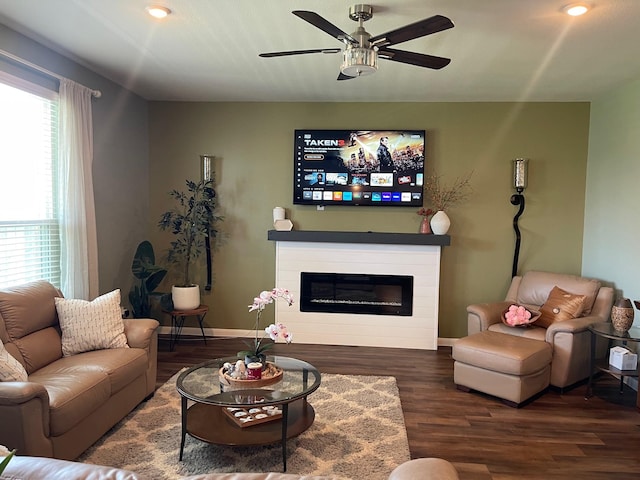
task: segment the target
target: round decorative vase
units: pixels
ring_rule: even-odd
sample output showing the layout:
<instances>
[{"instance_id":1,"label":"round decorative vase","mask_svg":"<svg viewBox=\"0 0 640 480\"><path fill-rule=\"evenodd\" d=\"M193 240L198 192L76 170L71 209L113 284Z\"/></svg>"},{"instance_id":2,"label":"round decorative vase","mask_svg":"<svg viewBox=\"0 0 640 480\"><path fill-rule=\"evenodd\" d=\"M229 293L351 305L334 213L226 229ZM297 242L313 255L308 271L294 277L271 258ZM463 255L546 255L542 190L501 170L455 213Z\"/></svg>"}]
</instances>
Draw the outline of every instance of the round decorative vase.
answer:
<instances>
[{"instance_id":1,"label":"round decorative vase","mask_svg":"<svg viewBox=\"0 0 640 480\"><path fill-rule=\"evenodd\" d=\"M443 211L437 211L433 216L430 223L431 229L434 234L439 235L443 235L447 233L449 229L450 225L450 220L447 214Z\"/></svg>"},{"instance_id":2,"label":"round decorative vase","mask_svg":"<svg viewBox=\"0 0 640 480\"><path fill-rule=\"evenodd\" d=\"M184 311L198 308L200 304L200 290L198 285L195 285L183 287L174 285L172 288L172 298L174 310Z\"/></svg>"},{"instance_id":3,"label":"round decorative vase","mask_svg":"<svg viewBox=\"0 0 640 480\"><path fill-rule=\"evenodd\" d=\"M432 234L432 231L430 226L430 222L428 218L429 217L424 216L422 221L421 222L420 226L419 233L424 234Z\"/></svg>"},{"instance_id":4,"label":"round decorative vase","mask_svg":"<svg viewBox=\"0 0 640 480\"><path fill-rule=\"evenodd\" d=\"M632 326L634 318L634 310L631 301L627 298L621 298L613 305L611 312L611 321L615 330L619 332L627 332Z\"/></svg>"}]
</instances>

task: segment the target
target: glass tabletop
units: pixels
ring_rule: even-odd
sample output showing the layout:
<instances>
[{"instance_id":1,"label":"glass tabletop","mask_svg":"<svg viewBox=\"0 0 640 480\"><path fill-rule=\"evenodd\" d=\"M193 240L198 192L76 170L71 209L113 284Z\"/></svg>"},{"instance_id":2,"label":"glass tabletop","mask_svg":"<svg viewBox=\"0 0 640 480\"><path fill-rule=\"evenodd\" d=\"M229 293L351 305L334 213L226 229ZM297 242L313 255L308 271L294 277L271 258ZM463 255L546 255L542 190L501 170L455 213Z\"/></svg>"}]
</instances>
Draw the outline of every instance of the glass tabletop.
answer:
<instances>
[{"instance_id":1,"label":"glass tabletop","mask_svg":"<svg viewBox=\"0 0 640 480\"><path fill-rule=\"evenodd\" d=\"M634 326L631 327L628 332L621 332L614 329L612 323L608 322L603 322L599 323L596 323L589 326L589 330L601 336L612 339L634 341L640 342L640 327Z\"/></svg>"},{"instance_id":2,"label":"glass tabletop","mask_svg":"<svg viewBox=\"0 0 640 480\"><path fill-rule=\"evenodd\" d=\"M194 366L181 373L176 384L178 392L184 397L195 402L226 407L241 407L252 406L258 403L262 405L273 405L291 402L307 396L320 386L321 376L318 370L311 364L294 358L279 356L267 357L267 361L273 363L284 370L282 379L276 383L262 387L245 388L225 385L220 382L219 371L226 362L233 363L237 361L237 357L229 357L214 359Z\"/></svg>"}]
</instances>

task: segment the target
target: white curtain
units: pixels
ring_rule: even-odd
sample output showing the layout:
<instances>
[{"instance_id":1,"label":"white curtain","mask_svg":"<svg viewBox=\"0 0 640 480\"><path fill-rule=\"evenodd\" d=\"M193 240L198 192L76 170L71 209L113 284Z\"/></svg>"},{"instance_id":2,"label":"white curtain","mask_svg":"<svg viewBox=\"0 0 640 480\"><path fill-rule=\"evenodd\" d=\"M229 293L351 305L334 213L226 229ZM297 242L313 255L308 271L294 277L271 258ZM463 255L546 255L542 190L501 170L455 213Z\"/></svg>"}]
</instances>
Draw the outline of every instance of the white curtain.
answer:
<instances>
[{"instance_id":1,"label":"white curtain","mask_svg":"<svg viewBox=\"0 0 640 480\"><path fill-rule=\"evenodd\" d=\"M68 79L61 79L59 93L59 199L61 250L61 290L67 298L93 300L98 294L98 265L96 225L92 173L93 153L92 94L91 90Z\"/></svg>"}]
</instances>

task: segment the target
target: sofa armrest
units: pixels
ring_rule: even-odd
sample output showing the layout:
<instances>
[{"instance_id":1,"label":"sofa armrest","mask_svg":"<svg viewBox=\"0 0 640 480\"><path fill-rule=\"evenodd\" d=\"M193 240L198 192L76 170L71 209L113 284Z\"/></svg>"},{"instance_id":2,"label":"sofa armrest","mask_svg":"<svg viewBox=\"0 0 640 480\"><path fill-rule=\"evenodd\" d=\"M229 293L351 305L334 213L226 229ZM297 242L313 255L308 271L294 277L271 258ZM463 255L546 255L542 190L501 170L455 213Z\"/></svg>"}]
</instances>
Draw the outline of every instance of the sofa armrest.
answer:
<instances>
[{"instance_id":1,"label":"sofa armrest","mask_svg":"<svg viewBox=\"0 0 640 480\"><path fill-rule=\"evenodd\" d=\"M49 398L46 389L40 384L29 382L0 382L0 405L4 406L19 405L33 399L41 399L47 406L47 410L48 412Z\"/></svg>"},{"instance_id":2,"label":"sofa armrest","mask_svg":"<svg viewBox=\"0 0 640 480\"><path fill-rule=\"evenodd\" d=\"M13 458L7 467L4 473L8 478L12 478L27 480L39 480L43 479L52 480L75 480L84 479L107 480L137 480L143 478L132 471L119 469L112 467L95 465L48 458L29 456L24 457L18 456Z\"/></svg>"},{"instance_id":3,"label":"sofa armrest","mask_svg":"<svg viewBox=\"0 0 640 480\"><path fill-rule=\"evenodd\" d=\"M547 329L545 340L553 345L555 336L560 333L567 333L571 334L580 333L586 331L591 324L598 323L604 321L601 317L593 315L581 317L555 323L551 324Z\"/></svg>"},{"instance_id":4,"label":"sofa armrest","mask_svg":"<svg viewBox=\"0 0 640 480\"><path fill-rule=\"evenodd\" d=\"M19 451L36 451L43 455L50 454L50 447L47 440L50 434L50 424L49 395L43 385L32 382L0 382L0 444L4 445L11 449L15 448Z\"/></svg>"},{"instance_id":5,"label":"sofa armrest","mask_svg":"<svg viewBox=\"0 0 640 480\"><path fill-rule=\"evenodd\" d=\"M503 311L507 309L512 303L505 301L503 302L492 303L474 304L467 306L468 320L468 336L488 329L490 325L502 322L501 316Z\"/></svg>"},{"instance_id":6,"label":"sofa armrest","mask_svg":"<svg viewBox=\"0 0 640 480\"><path fill-rule=\"evenodd\" d=\"M453 465L446 460L439 458L419 458L405 462L394 469L390 475L388 480L405 480L422 479L445 480L458 480L459 478L457 471Z\"/></svg>"},{"instance_id":7,"label":"sofa armrest","mask_svg":"<svg viewBox=\"0 0 640 480\"><path fill-rule=\"evenodd\" d=\"M154 334L159 326L159 322L153 319L124 319L125 333L128 345L133 348L140 348L149 351L150 343Z\"/></svg>"}]
</instances>

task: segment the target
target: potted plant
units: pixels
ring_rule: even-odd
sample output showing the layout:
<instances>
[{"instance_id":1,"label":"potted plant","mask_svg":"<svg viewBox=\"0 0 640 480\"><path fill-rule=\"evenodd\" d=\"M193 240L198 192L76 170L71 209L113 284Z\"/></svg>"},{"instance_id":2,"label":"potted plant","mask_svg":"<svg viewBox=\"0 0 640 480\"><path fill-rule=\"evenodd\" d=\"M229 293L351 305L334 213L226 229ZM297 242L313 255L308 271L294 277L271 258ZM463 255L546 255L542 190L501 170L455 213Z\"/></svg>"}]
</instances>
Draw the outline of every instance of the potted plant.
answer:
<instances>
[{"instance_id":1,"label":"potted plant","mask_svg":"<svg viewBox=\"0 0 640 480\"><path fill-rule=\"evenodd\" d=\"M152 244L145 240L138 245L133 260L131 269L134 276L139 280L139 284L133 286L129 293L129 301L131 305L134 318L149 318L151 309L149 297L162 281L167 273L167 270L155 264L155 256Z\"/></svg>"},{"instance_id":2,"label":"potted plant","mask_svg":"<svg viewBox=\"0 0 640 480\"><path fill-rule=\"evenodd\" d=\"M254 328L255 332L255 336L252 342L247 344L248 349L238 352L238 358L243 359L247 365L252 362L261 362L265 367L266 363L266 351L272 348L277 338L282 338L289 344L292 340L293 336L288 330L286 326L281 323L272 323L261 331L260 321L262 314L266 306L274 302L279 298L283 300L290 306L293 304L293 297L287 288L274 288L269 291L262 291L259 296L254 298L253 304L249 306L249 312L256 311L256 319ZM272 342L262 342L268 336L271 338Z\"/></svg>"},{"instance_id":3,"label":"potted plant","mask_svg":"<svg viewBox=\"0 0 640 480\"><path fill-rule=\"evenodd\" d=\"M197 308L200 304L200 290L198 284L194 282L194 265L196 260L201 257L205 250L205 240L208 236L215 237L217 233L214 225L223 218L215 214L216 204L216 195L213 185L213 179L197 181L186 180L186 192L175 190L168 193L176 202L176 206L163 214L158 225L163 230L169 229L175 237L171 243L167 256L167 261L179 270L179 281L172 286L172 297L174 310L191 310Z\"/></svg>"}]
</instances>

